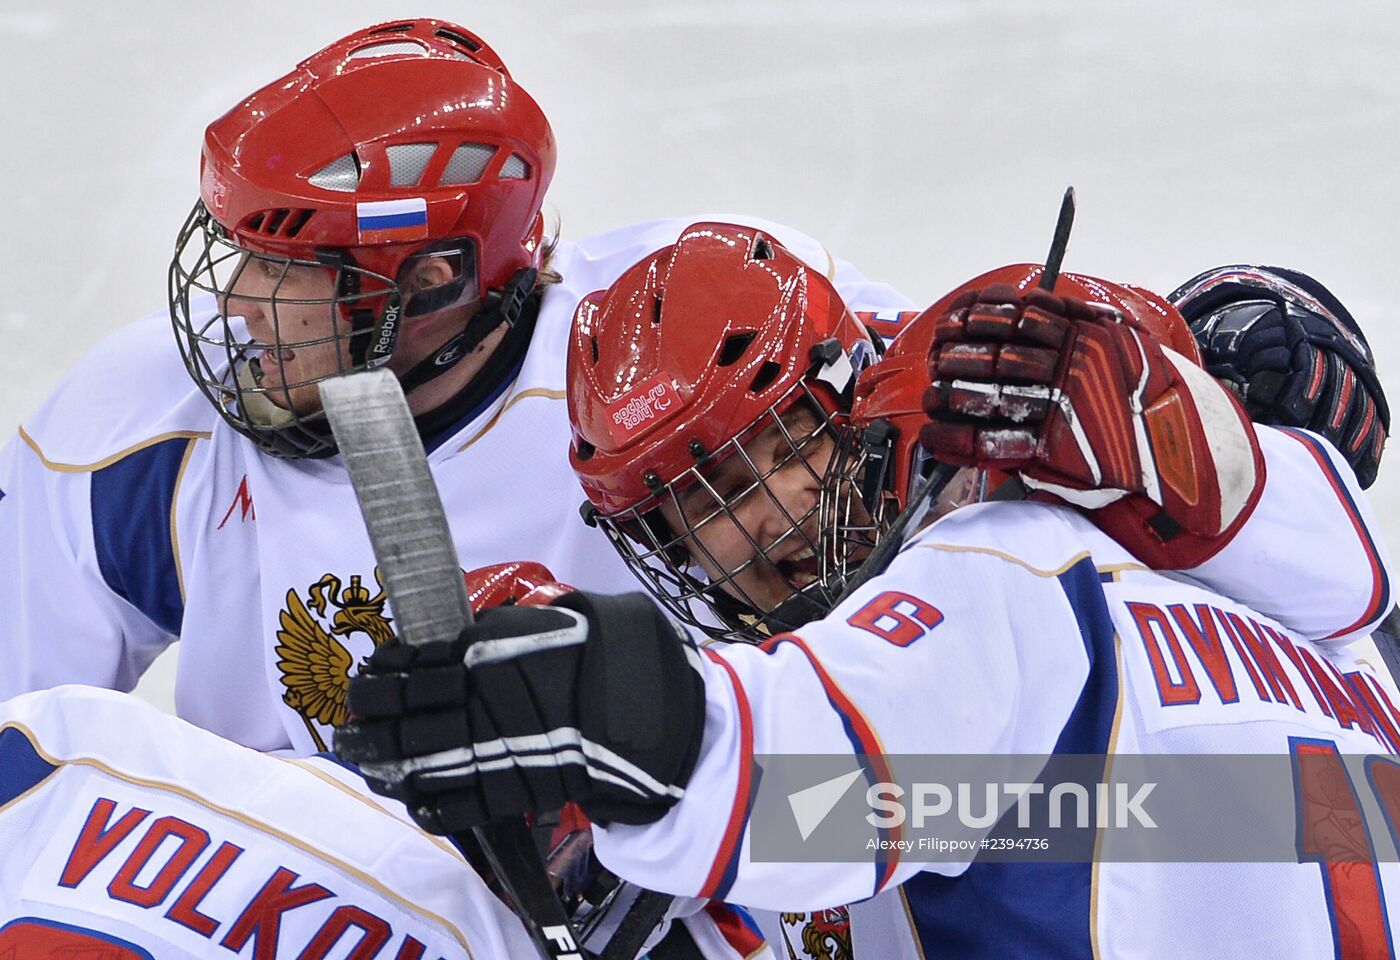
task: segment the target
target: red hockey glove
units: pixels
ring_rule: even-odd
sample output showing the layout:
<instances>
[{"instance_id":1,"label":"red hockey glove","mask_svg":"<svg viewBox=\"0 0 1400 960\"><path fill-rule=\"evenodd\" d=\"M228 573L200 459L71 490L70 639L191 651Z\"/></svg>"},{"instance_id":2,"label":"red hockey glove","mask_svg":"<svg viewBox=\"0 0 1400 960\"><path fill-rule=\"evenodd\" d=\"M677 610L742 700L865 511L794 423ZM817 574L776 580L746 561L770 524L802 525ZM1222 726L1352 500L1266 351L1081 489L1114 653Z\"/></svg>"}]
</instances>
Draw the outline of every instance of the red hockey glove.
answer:
<instances>
[{"instance_id":1,"label":"red hockey glove","mask_svg":"<svg viewBox=\"0 0 1400 960\"><path fill-rule=\"evenodd\" d=\"M1012 471L1041 499L1059 500L1086 509L1091 519L1142 560L1158 568L1187 568L1201 563L1227 542L1255 504L1263 483L1263 460L1251 424L1225 389L1191 361L1166 347L1136 318L1108 305L997 284L961 295L937 321L929 360L932 382L923 404L932 421L921 430L921 441L937 459L954 464Z\"/></svg>"},{"instance_id":2,"label":"red hockey glove","mask_svg":"<svg viewBox=\"0 0 1400 960\"><path fill-rule=\"evenodd\" d=\"M464 578L472 610L477 613L489 608L505 605L547 605L575 589L570 586L556 581L553 575L544 565L530 560L484 566L465 573Z\"/></svg>"}]
</instances>

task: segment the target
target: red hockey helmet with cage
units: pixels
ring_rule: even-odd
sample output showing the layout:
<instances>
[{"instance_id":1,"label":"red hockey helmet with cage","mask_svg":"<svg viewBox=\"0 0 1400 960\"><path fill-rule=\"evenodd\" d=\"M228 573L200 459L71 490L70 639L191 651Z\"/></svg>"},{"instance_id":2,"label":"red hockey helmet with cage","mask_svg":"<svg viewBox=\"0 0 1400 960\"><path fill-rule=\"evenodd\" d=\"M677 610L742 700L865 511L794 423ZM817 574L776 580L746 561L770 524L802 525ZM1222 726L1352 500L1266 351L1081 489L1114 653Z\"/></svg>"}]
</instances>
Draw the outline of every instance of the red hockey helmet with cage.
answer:
<instances>
[{"instance_id":1,"label":"red hockey helmet with cage","mask_svg":"<svg viewBox=\"0 0 1400 960\"><path fill-rule=\"evenodd\" d=\"M207 128L201 164L201 200L235 243L250 249L311 261L319 247L348 251L358 267L395 279L404 260L437 239L467 237L475 243L478 293L501 286L521 267L538 266L543 232L541 205L555 166L555 142L548 121L534 100L514 81L498 55L471 31L444 21L421 19L380 24L349 35L303 61L289 74L257 91Z\"/></svg>"},{"instance_id":2,"label":"red hockey helmet with cage","mask_svg":"<svg viewBox=\"0 0 1400 960\"><path fill-rule=\"evenodd\" d=\"M631 267L609 289L586 297L577 310L568 357L568 409L575 436L569 458L600 517L635 507L654 497L659 486L674 479L745 433L777 403L779 413L799 397L792 388L809 377L819 352L834 342L846 355L867 356L871 342L827 279L759 229L730 224L698 223L686 228L677 241ZM828 413L844 414L847 404L829 382L813 380L812 392Z\"/></svg>"},{"instance_id":3,"label":"red hockey helmet with cage","mask_svg":"<svg viewBox=\"0 0 1400 960\"><path fill-rule=\"evenodd\" d=\"M789 516L786 534L764 545L752 540L753 555L740 567L700 576L687 553L697 529L738 503L710 490L716 501L711 517L677 531L659 521L659 507L697 484L764 430L782 425L784 415L803 402L821 423L797 440L782 427L789 450L784 460L814 471L806 458L844 421L856 373L873 353L872 343L827 279L761 230L732 224L698 223L684 229L678 241L629 268L608 290L590 295L578 308L568 351L568 406L574 434L569 456L597 518L629 565L658 598L685 621L715 632L693 605L705 606L734 630L753 625L771 611L735 585L743 568L780 563L767 552L786 541L785 555L800 541L816 549L806 530L816 510ZM766 483L767 474L754 474L750 491ZM815 611L801 587L792 587L799 600Z\"/></svg>"},{"instance_id":4,"label":"red hockey helmet with cage","mask_svg":"<svg viewBox=\"0 0 1400 960\"><path fill-rule=\"evenodd\" d=\"M906 325L880 362L866 370L858 380L851 415L852 428L862 430L881 420L897 431L890 452L889 479L897 508L903 508L924 462L917 436L927 417L922 408L922 397L929 384L928 359L937 319L947 311L950 303L968 290L979 290L998 282L1026 291L1038 283L1044 267L1037 264L1015 264L994 269L958 286ZM1166 299L1150 291L1075 273L1060 273L1053 293L1111 306L1133 320L1155 338L1199 366L1202 362L1201 353L1186 321Z\"/></svg>"},{"instance_id":5,"label":"red hockey helmet with cage","mask_svg":"<svg viewBox=\"0 0 1400 960\"><path fill-rule=\"evenodd\" d=\"M247 98L207 128L201 162L201 197L181 232L169 273L171 316L182 356L193 380L230 425L270 454L293 457L327 456L336 450L315 389L325 377L377 367L398 357L406 391L448 370L490 331L518 314L544 256L542 201L554 170L555 144L548 122L533 99L515 83L495 52L468 30L442 21L419 19L375 25L337 41ZM405 320L460 309L463 322L427 357L396 355ZM450 279L410 284L409 260L437 257L450 266ZM325 270L331 295L288 293L290 272L304 278L306 271ZM325 323L308 329L283 315L321 309ZM244 315L250 302L266 325L255 333ZM277 366L301 353L297 367Z\"/></svg>"}]
</instances>

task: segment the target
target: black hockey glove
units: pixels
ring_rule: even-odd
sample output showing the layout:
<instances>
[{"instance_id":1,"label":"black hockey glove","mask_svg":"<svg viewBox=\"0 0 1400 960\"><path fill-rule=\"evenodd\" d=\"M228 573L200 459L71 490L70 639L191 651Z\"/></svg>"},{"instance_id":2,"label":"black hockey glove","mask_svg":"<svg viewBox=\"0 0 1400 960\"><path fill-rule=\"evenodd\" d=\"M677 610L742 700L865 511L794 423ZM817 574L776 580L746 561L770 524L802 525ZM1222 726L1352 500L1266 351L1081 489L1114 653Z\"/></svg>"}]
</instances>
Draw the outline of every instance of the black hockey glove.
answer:
<instances>
[{"instance_id":1,"label":"black hockey glove","mask_svg":"<svg viewBox=\"0 0 1400 960\"><path fill-rule=\"evenodd\" d=\"M593 822L652 823L680 798L696 762L703 729L704 691L694 642L644 595L606 596L576 592L547 605L489 608L453 642L416 646L393 643L378 648L349 688L350 721L337 729L333 747L338 756L357 765L373 790L405 802L415 820L429 832L449 833L530 812L552 811L576 801Z\"/></svg>"},{"instance_id":2,"label":"black hockey glove","mask_svg":"<svg viewBox=\"0 0 1400 960\"><path fill-rule=\"evenodd\" d=\"M1259 423L1306 428L1327 438L1348 459L1363 489L1374 482L1389 426L1389 412L1370 348L1351 314L1319 283L1306 275L1280 268L1237 266L1215 268L1185 283L1170 298L1191 325L1210 373L1233 387L1251 418Z\"/></svg>"}]
</instances>

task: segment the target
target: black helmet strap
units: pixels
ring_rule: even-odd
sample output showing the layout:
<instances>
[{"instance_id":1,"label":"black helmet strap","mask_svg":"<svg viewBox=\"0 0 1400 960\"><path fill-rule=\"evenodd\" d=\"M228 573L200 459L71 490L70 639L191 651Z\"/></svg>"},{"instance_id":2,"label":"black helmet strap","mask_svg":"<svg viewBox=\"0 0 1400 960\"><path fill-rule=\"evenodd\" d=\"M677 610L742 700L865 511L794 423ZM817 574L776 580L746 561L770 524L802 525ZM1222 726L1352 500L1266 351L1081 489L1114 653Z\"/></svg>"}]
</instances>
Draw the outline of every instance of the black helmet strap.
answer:
<instances>
[{"instance_id":1,"label":"black helmet strap","mask_svg":"<svg viewBox=\"0 0 1400 960\"><path fill-rule=\"evenodd\" d=\"M490 333L504 323L509 329L514 326L537 280L537 271L532 268L522 268L515 273L502 288L488 291L480 309L468 320L464 328L441 345L428 357L421 361L399 378L405 394L443 374L476 348Z\"/></svg>"}]
</instances>

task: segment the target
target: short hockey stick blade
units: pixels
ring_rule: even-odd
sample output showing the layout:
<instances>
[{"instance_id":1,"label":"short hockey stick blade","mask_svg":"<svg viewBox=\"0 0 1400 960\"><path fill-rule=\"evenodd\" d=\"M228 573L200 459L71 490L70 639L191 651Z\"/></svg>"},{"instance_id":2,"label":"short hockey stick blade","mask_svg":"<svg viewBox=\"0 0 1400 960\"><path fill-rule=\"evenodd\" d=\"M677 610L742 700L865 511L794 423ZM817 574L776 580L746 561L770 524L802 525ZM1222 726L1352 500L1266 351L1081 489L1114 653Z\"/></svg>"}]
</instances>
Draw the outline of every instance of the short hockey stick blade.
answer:
<instances>
[{"instance_id":1,"label":"short hockey stick blade","mask_svg":"<svg viewBox=\"0 0 1400 960\"><path fill-rule=\"evenodd\" d=\"M1071 185L1064 193L1050 247L1038 287L1051 293L1059 275L1061 266L1066 250L1076 210L1076 202L1074 189Z\"/></svg>"}]
</instances>

